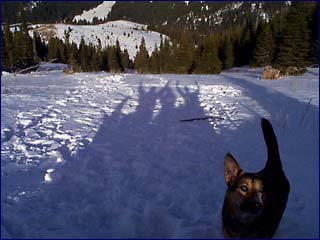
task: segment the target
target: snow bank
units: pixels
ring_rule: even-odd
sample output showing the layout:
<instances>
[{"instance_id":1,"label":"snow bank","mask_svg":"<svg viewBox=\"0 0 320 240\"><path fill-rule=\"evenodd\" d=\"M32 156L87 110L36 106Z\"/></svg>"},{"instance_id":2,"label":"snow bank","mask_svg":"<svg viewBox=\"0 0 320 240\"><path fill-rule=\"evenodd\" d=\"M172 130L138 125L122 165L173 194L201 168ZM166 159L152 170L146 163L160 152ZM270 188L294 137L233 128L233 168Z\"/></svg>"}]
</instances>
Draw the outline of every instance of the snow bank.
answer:
<instances>
[{"instance_id":1,"label":"snow bank","mask_svg":"<svg viewBox=\"0 0 320 240\"><path fill-rule=\"evenodd\" d=\"M11 73L4 71L2 71L1 74L1 76L6 76L11 74Z\"/></svg>"}]
</instances>

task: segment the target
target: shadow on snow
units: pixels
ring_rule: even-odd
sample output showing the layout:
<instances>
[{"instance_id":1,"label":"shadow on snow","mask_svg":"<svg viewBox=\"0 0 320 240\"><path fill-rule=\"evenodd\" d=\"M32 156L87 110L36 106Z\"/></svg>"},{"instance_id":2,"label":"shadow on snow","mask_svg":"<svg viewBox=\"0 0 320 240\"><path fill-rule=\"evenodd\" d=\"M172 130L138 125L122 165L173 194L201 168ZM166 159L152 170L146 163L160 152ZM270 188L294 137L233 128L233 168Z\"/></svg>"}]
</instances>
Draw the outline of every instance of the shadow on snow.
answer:
<instances>
[{"instance_id":1,"label":"shadow on snow","mask_svg":"<svg viewBox=\"0 0 320 240\"><path fill-rule=\"evenodd\" d=\"M104 115L103 120L94 139L74 156L70 156L67 149L62 148L61 153L67 162L57 173L52 183L45 187L35 199L28 202L18 215L23 216L38 227L24 230L29 233L25 236L23 231L6 230L11 237L49 237L104 238L221 238L221 210L225 188L223 176L223 160L225 152L237 148L236 157L241 155L239 162L246 157L247 162L261 160L261 169L264 165L264 156L259 156L263 151L255 149L265 148L260 127L260 116L254 115L252 119L244 121L236 132L227 128L222 129L223 138L214 132L208 121L178 122L182 119L202 117L206 115L199 102L199 90L191 91L188 87L181 88L176 85L176 92L184 99L184 104L176 106L177 97L171 86L144 88L141 83L138 89L138 104L134 112L124 115L123 110L130 98L126 97L117 106L111 115ZM286 138L279 127L285 125L283 129L302 126L300 132L307 127L318 130L318 120L310 125L313 118L318 117L318 109L310 105L304 118L299 124L299 114L306 110L306 105L277 92L269 93L265 89L249 82L226 76L231 83L240 87L244 94L254 99L270 113L271 122L276 124L275 130L281 144ZM287 119L285 112L294 104L293 119ZM273 104L283 104L277 109ZM270 96L270 99L263 99L263 96ZM305 136L309 137L308 133L301 133ZM258 135L259 140L253 144ZM35 216L34 211L39 211ZM293 138L294 133L290 133Z\"/></svg>"},{"instance_id":2,"label":"shadow on snow","mask_svg":"<svg viewBox=\"0 0 320 240\"><path fill-rule=\"evenodd\" d=\"M57 227L50 237L87 237L92 238L133 237L137 238L152 237L168 238L173 237L193 237L210 238L220 236L220 212L224 191L218 191L214 189L223 186L223 154L218 159L213 129L208 121L178 122L182 119L205 116L199 101L199 90L191 91L187 87L181 88L177 87L178 94L184 99L184 104L176 107L176 95L168 83L165 87L145 89L141 84L138 88L138 105L134 113L124 114L123 109L130 97L123 98L111 115L105 115L96 135L91 143L71 157L66 149L61 149L62 154L67 163L61 170L61 176L49 186L49 202L60 216L56 216ZM158 112L154 112L158 102L161 106ZM219 176L215 176L216 168L221 169ZM41 216L45 218L46 212Z\"/></svg>"}]
</instances>

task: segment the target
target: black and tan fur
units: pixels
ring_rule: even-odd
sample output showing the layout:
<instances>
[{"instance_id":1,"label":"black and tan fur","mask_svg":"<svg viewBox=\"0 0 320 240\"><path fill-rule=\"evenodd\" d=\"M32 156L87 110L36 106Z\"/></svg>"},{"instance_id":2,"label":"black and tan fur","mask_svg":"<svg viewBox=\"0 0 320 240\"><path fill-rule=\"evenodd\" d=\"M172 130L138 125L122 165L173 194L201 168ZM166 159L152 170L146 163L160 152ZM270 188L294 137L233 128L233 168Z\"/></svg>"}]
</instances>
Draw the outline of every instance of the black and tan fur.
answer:
<instances>
[{"instance_id":1,"label":"black and tan fur","mask_svg":"<svg viewBox=\"0 0 320 240\"><path fill-rule=\"evenodd\" d=\"M227 188L222 213L223 230L225 238L272 238L279 224L286 206L290 188L289 183L283 171L279 153L277 140L270 122L266 119L262 119L261 124L265 141L267 146L268 153L267 162L264 168L260 171L256 173L247 173L242 170L233 156L229 153L225 156L224 171L225 179L227 184Z\"/></svg>"}]
</instances>

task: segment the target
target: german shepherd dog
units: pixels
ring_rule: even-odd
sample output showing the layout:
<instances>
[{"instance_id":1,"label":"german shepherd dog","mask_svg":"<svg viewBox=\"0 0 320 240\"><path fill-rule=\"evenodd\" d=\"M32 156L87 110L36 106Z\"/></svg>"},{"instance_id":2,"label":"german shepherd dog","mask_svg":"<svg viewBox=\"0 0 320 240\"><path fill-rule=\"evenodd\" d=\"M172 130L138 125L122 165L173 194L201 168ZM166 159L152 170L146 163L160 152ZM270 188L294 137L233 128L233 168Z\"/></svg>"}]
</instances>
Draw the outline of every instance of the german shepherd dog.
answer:
<instances>
[{"instance_id":1,"label":"german shepherd dog","mask_svg":"<svg viewBox=\"0 0 320 240\"><path fill-rule=\"evenodd\" d=\"M290 188L289 182L284 174L280 158L277 140L270 122L266 119L262 119L261 124L265 141L267 146L267 162L264 168L260 171L256 173L247 173L242 170L233 156L229 153L226 154L224 164L224 174L227 187L222 213L223 230L225 238L272 238L279 224L286 206Z\"/></svg>"}]
</instances>

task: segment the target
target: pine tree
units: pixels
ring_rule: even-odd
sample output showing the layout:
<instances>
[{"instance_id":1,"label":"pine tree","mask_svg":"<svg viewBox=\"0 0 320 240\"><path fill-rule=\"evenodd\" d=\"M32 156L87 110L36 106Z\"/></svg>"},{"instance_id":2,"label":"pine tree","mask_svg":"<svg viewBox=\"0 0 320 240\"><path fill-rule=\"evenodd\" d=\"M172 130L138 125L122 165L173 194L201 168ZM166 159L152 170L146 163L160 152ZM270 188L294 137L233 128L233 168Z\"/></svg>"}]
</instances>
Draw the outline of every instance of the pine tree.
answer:
<instances>
[{"instance_id":1,"label":"pine tree","mask_svg":"<svg viewBox=\"0 0 320 240\"><path fill-rule=\"evenodd\" d=\"M64 32L64 62L69 63L70 61L69 56L70 58L70 52L71 48L70 37L71 28L69 26L69 29Z\"/></svg>"},{"instance_id":2,"label":"pine tree","mask_svg":"<svg viewBox=\"0 0 320 240\"><path fill-rule=\"evenodd\" d=\"M248 16L246 25L245 26L241 34L241 36L237 43L236 50L237 48L237 52L235 55L235 65L237 66L241 66L248 65L252 56L252 51L254 47L254 40L255 38L253 30L253 25L251 20L251 16Z\"/></svg>"},{"instance_id":3,"label":"pine tree","mask_svg":"<svg viewBox=\"0 0 320 240\"><path fill-rule=\"evenodd\" d=\"M66 63L68 62L67 59L64 43L59 38L55 37L54 38L50 38L48 44L48 58L52 60L55 59L56 59L61 62Z\"/></svg>"},{"instance_id":4,"label":"pine tree","mask_svg":"<svg viewBox=\"0 0 320 240\"><path fill-rule=\"evenodd\" d=\"M21 36L19 33L20 41L21 41L19 45L19 46L21 53L18 65L19 68L25 68L31 66L36 63L35 62L35 53L33 49L33 43L28 31L26 19L25 12L23 5L21 4L19 9L20 13L20 30Z\"/></svg>"},{"instance_id":5,"label":"pine tree","mask_svg":"<svg viewBox=\"0 0 320 240\"><path fill-rule=\"evenodd\" d=\"M76 71L80 71L81 67L80 69L79 51L76 44L73 42L70 46L68 60L70 61L68 62L71 66L72 70Z\"/></svg>"},{"instance_id":6,"label":"pine tree","mask_svg":"<svg viewBox=\"0 0 320 240\"><path fill-rule=\"evenodd\" d=\"M230 39L229 35L227 35L222 42L221 58L223 69L228 69L232 67L233 67L234 63L234 56L233 49L233 45Z\"/></svg>"},{"instance_id":7,"label":"pine tree","mask_svg":"<svg viewBox=\"0 0 320 240\"><path fill-rule=\"evenodd\" d=\"M6 71L11 71L13 67L13 51L14 47L13 42L13 36L10 30L9 25L10 24L4 24L3 30L2 33L2 56L2 69Z\"/></svg>"},{"instance_id":8,"label":"pine tree","mask_svg":"<svg viewBox=\"0 0 320 240\"><path fill-rule=\"evenodd\" d=\"M195 69L195 73L202 74L216 74L221 72L222 68L222 64L218 56L218 48L219 44L218 39L214 39L213 37L207 37L204 41L198 52L199 52L199 56L197 57L195 65L196 65Z\"/></svg>"},{"instance_id":9,"label":"pine tree","mask_svg":"<svg viewBox=\"0 0 320 240\"><path fill-rule=\"evenodd\" d=\"M7 39L4 39L8 47L9 51L9 62L12 66L11 67L13 71L23 69L33 65L37 62L35 60L36 52L34 51L34 47L32 39L29 34L26 21L25 12L24 8L22 3L20 3L19 11L20 15L20 27L16 28L12 38L11 32L10 34L7 26L5 30L6 34L5 34Z\"/></svg>"},{"instance_id":10,"label":"pine tree","mask_svg":"<svg viewBox=\"0 0 320 240\"><path fill-rule=\"evenodd\" d=\"M120 46L120 44L117 38L116 43L115 49L116 51L116 59L117 61L121 72L123 72L125 68L123 65L122 59L123 61L123 56Z\"/></svg>"},{"instance_id":11,"label":"pine tree","mask_svg":"<svg viewBox=\"0 0 320 240\"><path fill-rule=\"evenodd\" d=\"M35 46L35 50L37 55L42 61L45 60L46 56L47 56L48 50L45 43L44 43L39 35L35 30L33 34L33 39Z\"/></svg>"},{"instance_id":12,"label":"pine tree","mask_svg":"<svg viewBox=\"0 0 320 240\"><path fill-rule=\"evenodd\" d=\"M318 38L319 24L319 18L318 3L314 5L316 6L312 6L311 10L310 21L310 27L309 27L311 31L310 32L310 49L308 58L310 62L310 64L318 64L318 48L319 42Z\"/></svg>"},{"instance_id":13,"label":"pine tree","mask_svg":"<svg viewBox=\"0 0 320 240\"><path fill-rule=\"evenodd\" d=\"M87 61L88 63L86 71L88 72L95 71L95 70L97 66L94 64L98 64L98 62L93 62L95 53L95 48L92 43L88 43L90 44L86 46L87 56Z\"/></svg>"},{"instance_id":14,"label":"pine tree","mask_svg":"<svg viewBox=\"0 0 320 240\"><path fill-rule=\"evenodd\" d=\"M158 48L156 44L154 50L152 53L150 59L150 71L151 73L160 74L161 72L161 66L160 53Z\"/></svg>"},{"instance_id":15,"label":"pine tree","mask_svg":"<svg viewBox=\"0 0 320 240\"><path fill-rule=\"evenodd\" d=\"M49 60L52 60L58 58L60 59L57 40L54 36L54 38L50 38L48 44L48 56Z\"/></svg>"},{"instance_id":16,"label":"pine tree","mask_svg":"<svg viewBox=\"0 0 320 240\"><path fill-rule=\"evenodd\" d=\"M102 40L98 39L98 43L97 47L93 48L92 66L92 69L95 71L103 70L102 63L102 50L101 41Z\"/></svg>"},{"instance_id":17,"label":"pine tree","mask_svg":"<svg viewBox=\"0 0 320 240\"><path fill-rule=\"evenodd\" d=\"M124 50L121 55L121 62L124 69L125 70L129 68L130 59L129 58L129 54L127 49L124 49Z\"/></svg>"},{"instance_id":18,"label":"pine tree","mask_svg":"<svg viewBox=\"0 0 320 240\"><path fill-rule=\"evenodd\" d=\"M169 48L170 51L169 52L170 56L167 63L167 68L166 73L175 73L177 72L178 60L177 56L178 50L178 45L179 45L176 39L172 39L171 44Z\"/></svg>"},{"instance_id":19,"label":"pine tree","mask_svg":"<svg viewBox=\"0 0 320 240\"><path fill-rule=\"evenodd\" d=\"M308 62L308 55L310 47L310 31L308 27L307 16L307 10L304 2L294 2L291 7L286 19L286 22L281 36L280 43L277 50L276 59L276 63L281 66L306 66Z\"/></svg>"},{"instance_id":20,"label":"pine tree","mask_svg":"<svg viewBox=\"0 0 320 240\"><path fill-rule=\"evenodd\" d=\"M101 69L103 71L108 71L106 72L110 71L108 64L108 54L106 49L105 48L102 52L102 56Z\"/></svg>"},{"instance_id":21,"label":"pine tree","mask_svg":"<svg viewBox=\"0 0 320 240\"><path fill-rule=\"evenodd\" d=\"M187 33L185 31L181 36L179 44L175 52L175 64L174 68L175 73L189 73L190 71L193 59L193 49L194 47L190 44L191 40Z\"/></svg>"},{"instance_id":22,"label":"pine tree","mask_svg":"<svg viewBox=\"0 0 320 240\"><path fill-rule=\"evenodd\" d=\"M82 71L88 71L89 65L88 48L88 47L85 43L84 39L82 38L81 37L79 48L79 52L80 66Z\"/></svg>"},{"instance_id":23,"label":"pine tree","mask_svg":"<svg viewBox=\"0 0 320 240\"><path fill-rule=\"evenodd\" d=\"M147 73L149 69L149 58L148 51L147 51L144 37L142 37L141 43L139 49L139 50L136 55L134 65L135 63L135 68L138 73Z\"/></svg>"},{"instance_id":24,"label":"pine tree","mask_svg":"<svg viewBox=\"0 0 320 240\"><path fill-rule=\"evenodd\" d=\"M114 73L121 72L121 68L120 64L118 60L117 54L117 50L115 46L109 46L107 49L108 58L107 59L109 70L109 71Z\"/></svg>"},{"instance_id":25,"label":"pine tree","mask_svg":"<svg viewBox=\"0 0 320 240\"><path fill-rule=\"evenodd\" d=\"M21 55L23 54L21 50L22 48L21 43L22 45L22 40L21 42L22 36L20 35L22 35L20 31L16 30L13 34L13 49L12 53L13 71L19 70L23 56Z\"/></svg>"},{"instance_id":26,"label":"pine tree","mask_svg":"<svg viewBox=\"0 0 320 240\"><path fill-rule=\"evenodd\" d=\"M242 53L241 48L240 39L240 35L238 32L235 36L235 39L233 45L234 60L234 66L238 66L237 67L241 66L241 51Z\"/></svg>"},{"instance_id":27,"label":"pine tree","mask_svg":"<svg viewBox=\"0 0 320 240\"><path fill-rule=\"evenodd\" d=\"M9 71L11 67L10 59L9 56L9 52L7 46L7 44L5 40L5 36L3 31L3 29L1 33L2 35L2 39L1 48L2 46L1 53L1 58L2 70L7 71Z\"/></svg>"},{"instance_id":28,"label":"pine tree","mask_svg":"<svg viewBox=\"0 0 320 240\"><path fill-rule=\"evenodd\" d=\"M163 72L167 73L171 69L172 63L172 50L170 44L170 42L168 38L165 38L163 42L162 43L162 38L161 40L159 58L160 56L160 70L161 74Z\"/></svg>"},{"instance_id":29,"label":"pine tree","mask_svg":"<svg viewBox=\"0 0 320 240\"><path fill-rule=\"evenodd\" d=\"M257 30L257 35L254 52L253 51L253 56L252 65L260 67L264 66L269 65L272 63L274 52L275 45L275 41L269 24L264 23L260 23Z\"/></svg>"}]
</instances>

